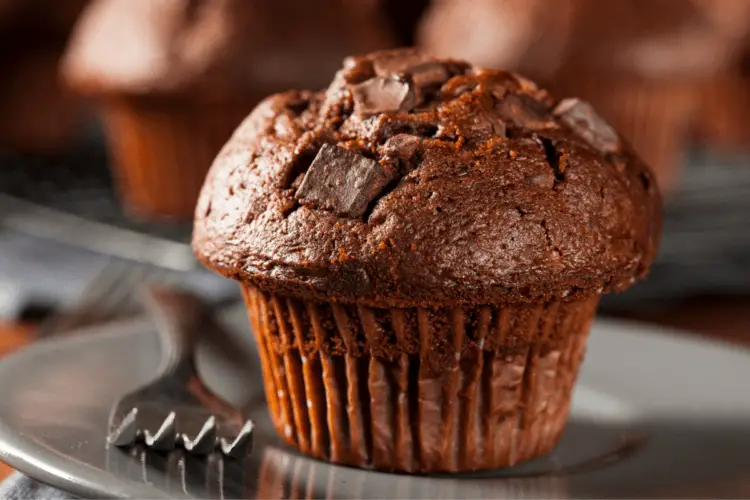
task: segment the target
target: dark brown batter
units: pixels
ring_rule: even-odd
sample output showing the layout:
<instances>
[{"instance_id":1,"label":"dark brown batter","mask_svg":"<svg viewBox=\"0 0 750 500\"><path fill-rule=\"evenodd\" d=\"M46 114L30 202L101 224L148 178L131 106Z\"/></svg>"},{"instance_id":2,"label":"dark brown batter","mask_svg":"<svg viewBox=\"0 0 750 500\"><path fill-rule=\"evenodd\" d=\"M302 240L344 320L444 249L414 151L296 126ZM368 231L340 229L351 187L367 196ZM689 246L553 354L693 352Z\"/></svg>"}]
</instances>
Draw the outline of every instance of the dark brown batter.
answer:
<instances>
[{"instance_id":1,"label":"dark brown batter","mask_svg":"<svg viewBox=\"0 0 750 500\"><path fill-rule=\"evenodd\" d=\"M248 281L268 290L303 298L312 297L384 307L399 306L534 302L581 297L624 288L644 275L656 252L661 221L660 196L649 171L620 137L585 103L573 100L558 102L526 79L502 71L481 69L460 61L436 60L406 49L349 58L326 92L293 91L268 97L246 120L212 166L197 209L193 244L197 255L205 264L232 278ZM333 149L388 183L323 187L315 168ZM356 211L331 200L358 199ZM378 81L376 92L361 89ZM306 195L314 185L315 197Z\"/></svg>"}]
</instances>

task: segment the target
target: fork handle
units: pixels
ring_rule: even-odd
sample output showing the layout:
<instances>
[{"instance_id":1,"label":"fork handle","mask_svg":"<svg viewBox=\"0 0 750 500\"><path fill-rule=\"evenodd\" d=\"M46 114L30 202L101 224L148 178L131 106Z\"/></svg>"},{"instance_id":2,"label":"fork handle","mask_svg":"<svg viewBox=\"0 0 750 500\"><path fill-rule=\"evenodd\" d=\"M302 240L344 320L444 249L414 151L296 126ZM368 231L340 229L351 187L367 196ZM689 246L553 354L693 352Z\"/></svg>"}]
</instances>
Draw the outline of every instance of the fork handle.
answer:
<instances>
[{"instance_id":1,"label":"fork handle","mask_svg":"<svg viewBox=\"0 0 750 500\"><path fill-rule=\"evenodd\" d=\"M144 290L144 301L147 309L155 321L162 350L162 359L159 371L159 378L168 377L178 378L188 391L213 413L223 416L227 420L232 422L240 429L244 421L242 414L206 387L197 372L194 355L199 333L205 329L207 332L217 327L206 304L194 295L172 289L150 286Z\"/></svg>"},{"instance_id":2,"label":"fork handle","mask_svg":"<svg viewBox=\"0 0 750 500\"><path fill-rule=\"evenodd\" d=\"M197 374L194 356L198 334L207 313L205 306L197 297L188 293L162 287L149 286L143 292L145 306L155 322L161 346L162 358L159 370L159 376L178 376L186 381Z\"/></svg>"}]
</instances>

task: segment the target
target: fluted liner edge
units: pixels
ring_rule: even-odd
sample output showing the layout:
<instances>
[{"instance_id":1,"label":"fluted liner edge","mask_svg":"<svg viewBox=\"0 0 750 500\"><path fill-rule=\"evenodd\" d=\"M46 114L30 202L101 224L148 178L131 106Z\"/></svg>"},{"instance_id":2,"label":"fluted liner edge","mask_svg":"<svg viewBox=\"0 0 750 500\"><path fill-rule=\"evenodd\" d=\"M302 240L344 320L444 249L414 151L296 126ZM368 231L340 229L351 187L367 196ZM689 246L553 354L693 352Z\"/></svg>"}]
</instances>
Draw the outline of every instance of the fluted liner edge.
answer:
<instances>
[{"instance_id":1,"label":"fluted liner edge","mask_svg":"<svg viewBox=\"0 0 750 500\"><path fill-rule=\"evenodd\" d=\"M531 306L430 309L379 309L363 306L302 301L264 292L250 285L242 286L252 326L258 344L268 407L277 432L287 443L314 457L359 467L408 472L455 472L507 467L551 451L561 434L568 414L573 386L585 352L585 344L599 297Z\"/></svg>"}]
</instances>

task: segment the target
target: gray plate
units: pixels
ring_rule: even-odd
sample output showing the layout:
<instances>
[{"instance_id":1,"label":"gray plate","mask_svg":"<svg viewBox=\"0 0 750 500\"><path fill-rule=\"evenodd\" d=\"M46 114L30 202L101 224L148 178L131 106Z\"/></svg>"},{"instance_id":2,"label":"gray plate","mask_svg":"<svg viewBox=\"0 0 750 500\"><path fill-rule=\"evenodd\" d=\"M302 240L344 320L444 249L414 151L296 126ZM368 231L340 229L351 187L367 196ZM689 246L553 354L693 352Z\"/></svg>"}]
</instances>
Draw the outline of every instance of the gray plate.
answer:
<instances>
[{"instance_id":1,"label":"gray plate","mask_svg":"<svg viewBox=\"0 0 750 500\"><path fill-rule=\"evenodd\" d=\"M334 466L304 457L284 446L274 434L267 416L257 367L242 360L256 359L244 314L238 310L226 315L227 324L232 326L233 338L201 348L200 365L207 381L236 404L243 405L258 423L255 450L243 463L224 461L219 457L197 460L174 453L168 456L106 448L105 431L109 407L119 395L150 379L158 361L157 342L149 321L139 320L34 345L0 362L0 458L29 475L82 496L135 498L201 497L288 498L393 498L714 497L750 497L750 354L724 345L705 343L636 324L599 320L593 331L586 362L577 387L569 426L558 448L546 458L510 470L472 475L431 477L387 474ZM217 354L222 351L233 353L230 360Z\"/></svg>"}]
</instances>

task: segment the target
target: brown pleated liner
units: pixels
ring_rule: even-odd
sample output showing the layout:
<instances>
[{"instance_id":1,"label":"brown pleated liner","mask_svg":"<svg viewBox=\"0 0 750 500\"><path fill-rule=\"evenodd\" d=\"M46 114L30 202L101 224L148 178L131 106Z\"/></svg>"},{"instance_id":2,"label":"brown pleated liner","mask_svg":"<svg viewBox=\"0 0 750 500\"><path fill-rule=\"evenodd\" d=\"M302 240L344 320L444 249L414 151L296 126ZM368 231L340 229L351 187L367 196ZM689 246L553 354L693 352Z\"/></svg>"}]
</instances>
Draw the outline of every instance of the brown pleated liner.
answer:
<instances>
[{"instance_id":1,"label":"brown pleated liner","mask_svg":"<svg viewBox=\"0 0 750 500\"><path fill-rule=\"evenodd\" d=\"M559 96L576 96L590 102L601 116L625 137L645 162L653 169L660 187L667 189L673 184L682 156L689 145L690 130L700 101L701 83L676 79L652 80L603 75L576 74L569 77L563 77L554 84L554 93Z\"/></svg>"},{"instance_id":2,"label":"brown pleated liner","mask_svg":"<svg viewBox=\"0 0 750 500\"><path fill-rule=\"evenodd\" d=\"M103 115L116 179L123 204L133 213L147 217L167 217L187 220L192 219L196 201L208 170L218 152L241 122L252 110L253 102L218 103L201 105L165 98L112 98L103 102Z\"/></svg>"},{"instance_id":3,"label":"brown pleated liner","mask_svg":"<svg viewBox=\"0 0 750 500\"><path fill-rule=\"evenodd\" d=\"M314 457L359 467L410 472L456 472L506 467L541 455L553 449L564 428L574 383L599 297L569 303L557 302L534 306L456 308L450 309L379 309L362 306L309 302L265 293L250 285L242 287L259 348L268 406L277 431L287 443Z\"/></svg>"}]
</instances>

